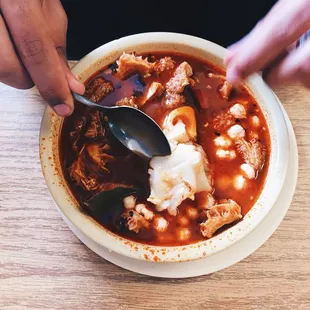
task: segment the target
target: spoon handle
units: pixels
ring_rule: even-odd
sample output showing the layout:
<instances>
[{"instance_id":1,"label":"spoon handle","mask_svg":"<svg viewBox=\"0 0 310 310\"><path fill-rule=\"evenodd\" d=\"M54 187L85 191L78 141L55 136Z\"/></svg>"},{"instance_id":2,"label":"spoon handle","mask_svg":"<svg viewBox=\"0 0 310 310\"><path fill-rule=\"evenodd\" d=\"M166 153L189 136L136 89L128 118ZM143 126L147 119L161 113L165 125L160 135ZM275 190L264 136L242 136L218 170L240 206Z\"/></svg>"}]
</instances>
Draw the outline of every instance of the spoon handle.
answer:
<instances>
[{"instance_id":1,"label":"spoon handle","mask_svg":"<svg viewBox=\"0 0 310 310\"><path fill-rule=\"evenodd\" d=\"M105 109L107 108L105 107L104 107L95 103L80 95L74 92L72 92L73 96L77 101L90 107Z\"/></svg>"}]
</instances>

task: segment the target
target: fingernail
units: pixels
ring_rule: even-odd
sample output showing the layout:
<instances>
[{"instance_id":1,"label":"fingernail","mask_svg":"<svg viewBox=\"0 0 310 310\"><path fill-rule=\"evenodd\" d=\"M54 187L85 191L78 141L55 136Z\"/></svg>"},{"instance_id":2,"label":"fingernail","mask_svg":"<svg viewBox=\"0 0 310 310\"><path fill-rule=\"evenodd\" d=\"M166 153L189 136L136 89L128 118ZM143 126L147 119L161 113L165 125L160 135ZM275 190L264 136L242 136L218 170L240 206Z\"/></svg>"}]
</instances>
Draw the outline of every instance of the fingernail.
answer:
<instances>
[{"instance_id":1,"label":"fingernail","mask_svg":"<svg viewBox=\"0 0 310 310\"><path fill-rule=\"evenodd\" d=\"M65 104L60 104L53 107L53 108L55 111L59 116L63 116L63 117L67 116L71 114L72 110L70 106Z\"/></svg>"},{"instance_id":2,"label":"fingernail","mask_svg":"<svg viewBox=\"0 0 310 310\"><path fill-rule=\"evenodd\" d=\"M78 94L83 95L85 92L85 88L84 84L77 80L76 79L76 84L75 89L76 87L77 93L80 93Z\"/></svg>"},{"instance_id":3,"label":"fingernail","mask_svg":"<svg viewBox=\"0 0 310 310\"><path fill-rule=\"evenodd\" d=\"M68 81L70 89L75 92L81 95L83 95L85 92L85 87L83 83L77 80L77 78L72 75L72 77L68 77Z\"/></svg>"}]
</instances>

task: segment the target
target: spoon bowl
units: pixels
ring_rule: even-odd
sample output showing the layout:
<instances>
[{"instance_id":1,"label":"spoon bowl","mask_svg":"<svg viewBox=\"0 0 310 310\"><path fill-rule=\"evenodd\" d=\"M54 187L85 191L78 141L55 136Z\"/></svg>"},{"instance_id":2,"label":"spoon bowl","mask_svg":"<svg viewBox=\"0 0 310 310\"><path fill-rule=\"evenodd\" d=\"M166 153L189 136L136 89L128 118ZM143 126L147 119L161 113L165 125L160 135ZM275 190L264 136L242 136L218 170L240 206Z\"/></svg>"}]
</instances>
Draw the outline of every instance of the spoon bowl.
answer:
<instances>
[{"instance_id":1,"label":"spoon bowl","mask_svg":"<svg viewBox=\"0 0 310 310\"><path fill-rule=\"evenodd\" d=\"M146 114L140 110L129 106L115 106L111 107L103 106L95 103L80 95L73 93L73 97L79 102L90 107L100 109L107 118L110 130L115 137L126 147L131 151L146 160L149 160L156 156L167 156L171 154L171 151L169 143L164 133L155 121Z\"/></svg>"}]
</instances>

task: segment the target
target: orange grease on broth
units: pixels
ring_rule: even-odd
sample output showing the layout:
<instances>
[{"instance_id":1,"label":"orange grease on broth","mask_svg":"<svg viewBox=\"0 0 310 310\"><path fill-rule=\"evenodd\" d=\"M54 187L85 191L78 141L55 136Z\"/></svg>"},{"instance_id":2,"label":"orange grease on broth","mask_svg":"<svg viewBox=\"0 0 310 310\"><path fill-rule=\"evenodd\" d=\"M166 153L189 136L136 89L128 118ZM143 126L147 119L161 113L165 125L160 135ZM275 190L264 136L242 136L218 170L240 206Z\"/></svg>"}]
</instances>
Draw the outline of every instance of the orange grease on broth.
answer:
<instances>
[{"instance_id":1,"label":"orange grease on broth","mask_svg":"<svg viewBox=\"0 0 310 310\"><path fill-rule=\"evenodd\" d=\"M234 91L229 101L222 100L217 91L222 82L217 79L209 78L207 73L225 74L224 70L206 61L189 56L176 53L157 53L151 53L157 59L170 55L177 65L184 61L188 61L199 80L198 85L193 88L193 92L200 103L206 109L202 109L196 114L198 127L198 141L205 150L209 160L215 182L213 196L217 199L233 199L241 206L243 217L255 203L263 188L268 170L270 150L270 137L265 119L256 101L245 88L240 88ZM259 129L253 128L248 119L238 120L238 124L244 127L247 135L252 130L257 132L261 142L266 146L267 154L265 166L254 182L249 182L249 186L245 189L240 191L234 190L231 179L229 186L223 190L218 186L216 180L224 175L233 176L241 173L240 166L243 162L238 156L231 162L217 159L214 140L218 134L211 126L204 127L205 123L209 121L233 103L248 101L248 115L258 115L261 124ZM164 232L156 232L154 228L140 231L138 234L125 230L120 231L112 224L104 226L111 231L127 239L147 244L156 245L174 246L190 244L199 241L205 240L200 232L199 224L194 220L190 220L189 229L191 233L191 239L184 241L178 241L176 231L179 226L176 217L169 215L167 211L158 213L152 205L146 202L147 195L142 202L147 204L155 213L165 217L169 223L168 229ZM86 191L74 185L68 175L67 170L73 160L68 134L72 129L74 119L87 114L91 110L76 103L75 113L64 122L60 142L60 155L63 170L72 192L79 202L89 196ZM113 83L115 90L101 101L100 104L111 105L125 97L131 97L135 80L131 77L123 81L105 72L108 67L105 67L87 80L85 86L95 77L100 76ZM163 107L160 99L150 101L143 106L142 110L154 119L158 124L162 124L163 119L169 110ZM172 77L172 72L163 72L160 77L152 76L142 80L147 85L155 81L165 84ZM186 199L179 207L179 215L185 215L186 206L196 206L195 202ZM147 171L143 165L138 165L137 172ZM143 177L144 186L148 186L148 175ZM231 226L227 225L218 231L217 234ZM123 169L122 173L127 173ZM122 87L118 88L121 83ZM248 136L245 137L250 140Z\"/></svg>"}]
</instances>

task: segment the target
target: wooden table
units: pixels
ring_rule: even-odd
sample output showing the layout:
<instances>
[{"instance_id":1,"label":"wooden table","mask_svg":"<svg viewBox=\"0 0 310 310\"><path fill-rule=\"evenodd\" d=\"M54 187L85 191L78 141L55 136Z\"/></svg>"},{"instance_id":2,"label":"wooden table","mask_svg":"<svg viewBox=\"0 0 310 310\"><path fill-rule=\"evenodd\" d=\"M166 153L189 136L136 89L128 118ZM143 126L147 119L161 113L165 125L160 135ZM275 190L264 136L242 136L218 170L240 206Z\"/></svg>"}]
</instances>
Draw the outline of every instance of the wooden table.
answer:
<instances>
[{"instance_id":1,"label":"wooden table","mask_svg":"<svg viewBox=\"0 0 310 310\"><path fill-rule=\"evenodd\" d=\"M211 275L185 280L170 280L156 279L126 271L105 261L83 245L66 226L54 206L41 173L38 148L38 137L44 105L35 91L18 91L0 84L0 309L114 309L118 310L137 309L169 309L182 310L195 309L240 310L310 309L310 130L310 92L295 86L281 89L277 92L293 123L299 145L300 165L299 181L294 201L286 217L274 235L258 250L247 259L223 271Z\"/></svg>"}]
</instances>

